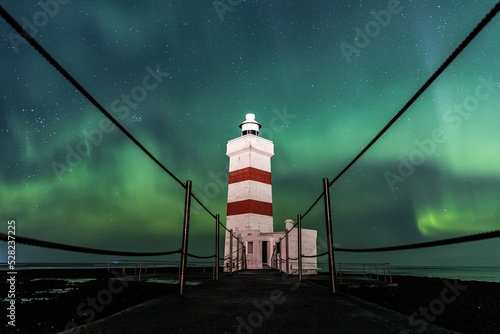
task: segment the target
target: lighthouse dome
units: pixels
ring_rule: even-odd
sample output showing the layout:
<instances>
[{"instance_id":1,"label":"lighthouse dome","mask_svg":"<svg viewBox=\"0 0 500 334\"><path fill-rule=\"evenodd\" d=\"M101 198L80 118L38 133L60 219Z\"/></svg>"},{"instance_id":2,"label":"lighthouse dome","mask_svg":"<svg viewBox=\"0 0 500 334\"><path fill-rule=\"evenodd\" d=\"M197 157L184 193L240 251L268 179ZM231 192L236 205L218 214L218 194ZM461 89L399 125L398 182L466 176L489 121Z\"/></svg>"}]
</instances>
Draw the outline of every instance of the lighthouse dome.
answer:
<instances>
[{"instance_id":1,"label":"lighthouse dome","mask_svg":"<svg viewBox=\"0 0 500 334\"><path fill-rule=\"evenodd\" d=\"M247 113L249 114L246 114L246 120L242 123L241 123L239 127L240 127L242 131L242 135L252 134L258 136L260 127L262 126L255 120L255 114L251 113Z\"/></svg>"}]
</instances>

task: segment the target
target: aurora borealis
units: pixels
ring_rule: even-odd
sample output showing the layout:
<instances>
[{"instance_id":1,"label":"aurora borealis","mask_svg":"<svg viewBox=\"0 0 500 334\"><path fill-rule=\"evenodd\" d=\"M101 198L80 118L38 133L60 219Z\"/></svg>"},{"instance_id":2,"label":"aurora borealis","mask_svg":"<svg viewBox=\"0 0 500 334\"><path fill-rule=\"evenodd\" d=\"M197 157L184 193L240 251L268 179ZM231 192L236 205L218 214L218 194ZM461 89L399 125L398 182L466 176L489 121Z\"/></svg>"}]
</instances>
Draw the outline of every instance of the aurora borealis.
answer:
<instances>
[{"instance_id":1,"label":"aurora borealis","mask_svg":"<svg viewBox=\"0 0 500 334\"><path fill-rule=\"evenodd\" d=\"M334 178L391 119L489 11L497 1L393 0L355 1L218 1L84 1L53 0L13 2L2 0L1 5L19 22L124 126L181 181L193 180L194 194L225 221L228 158L225 154L226 142L240 135L238 126L251 111L262 126L261 136L275 142L272 172L275 230L283 230L283 221L306 211L322 191L322 178ZM37 53L1 19L0 132L0 215L6 232L8 219L16 219L17 235L88 247L145 252L173 250L181 246L184 189L145 155ZM500 42L500 17L496 17L458 58L366 154L331 187L334 242L344 248L365 248L401 245L500 229ZM412 251L358 255L339 253L341 261L380 261L397 263L453 265L457 264L498 265L498 239L461 245ZM214 222L213 218L193 203L189 251L203 255L213 255ZM109 258L18 246L18 262L105 261ZM303 221L303 227L318 229L318 251L324 250L325 233L322 200Z\"/></svg>"}]
</instances>

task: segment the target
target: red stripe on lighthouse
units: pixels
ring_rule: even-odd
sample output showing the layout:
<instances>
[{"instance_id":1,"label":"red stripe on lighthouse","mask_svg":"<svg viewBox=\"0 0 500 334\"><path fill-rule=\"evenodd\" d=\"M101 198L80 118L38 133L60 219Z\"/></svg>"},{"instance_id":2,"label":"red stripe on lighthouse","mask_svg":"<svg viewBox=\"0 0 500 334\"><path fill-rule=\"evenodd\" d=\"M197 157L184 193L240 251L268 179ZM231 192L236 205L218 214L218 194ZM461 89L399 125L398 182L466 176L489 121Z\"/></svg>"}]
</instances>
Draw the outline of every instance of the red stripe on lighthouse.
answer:
<instances>
[{"instance_id":1,"label":"red stripe on lighthouse","mask_svg":"<svg viewBox=\"0 0 500 334\"><path fill-rule=\"evenodd\" d=\"M267 184L271 184L271 173L263 170L251 167L241 169L234 171L229 172L229 184L234 183L251 180Z\"/></svg>"},{"instance_id":2,"label":"red stripe on lighthouse","mask_svg":"<svg viewBox=\"0 0 500 334\"><path fill-rule=\"evenodd\" d=\"M233 202L228 203L227 208L227 216L243 214L251 213L264 215L269 216L273 216L272 207L272 203L264 202L253 200L245 200L241 201Z\"/></svg>"}]
</instances>

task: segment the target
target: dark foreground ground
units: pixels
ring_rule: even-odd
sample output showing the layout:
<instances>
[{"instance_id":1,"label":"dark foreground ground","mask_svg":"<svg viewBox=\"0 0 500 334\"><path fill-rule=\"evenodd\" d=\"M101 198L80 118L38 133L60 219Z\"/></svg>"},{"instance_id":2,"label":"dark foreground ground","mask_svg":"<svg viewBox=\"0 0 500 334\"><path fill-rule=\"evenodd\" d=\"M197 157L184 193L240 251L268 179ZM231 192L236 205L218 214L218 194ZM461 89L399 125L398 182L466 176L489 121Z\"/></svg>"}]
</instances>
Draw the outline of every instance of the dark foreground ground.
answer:
<instances>
[{"instance_id":1,"label":"dark foreground ground","mask_svg":"<svg viewBox=\"0 0 500 334\"><path fill-rule=\"evenodd\" d=\"M9 320L6 315L8 303L3 299L7 297L8 286L4 278L6 274L2 271L2 280L0 286L0 291L5 292L1 299L2 321L0 333L57 333L77 325L81 325L107 317L130 307L160 296L178 291L178 285L169 284L138 282L135 277L125 283L113 280L116 276L102 269L83 269L67 270L53 269L41 270L30 270L18 271L16 286L16 316L15 327L6 325ZM74 282L70 280L80 278L93 278L90 282ZM69 289L68 293L60 293L60 289ZM205 279L209 279L213 276L207 273ZM177 271L173 269L172 279Z\"/></svg>"},{"instance_id":2,"label":"dark foreground ground","mask_svg":"<svg viewBox=\"0 0 500 334\"><path fill-rule=\"evenodd\" d=\"M16 327L4 326L7 320L4 314L1 333L56 333L76 325L81 325L101 319L135 305L166 294L177 293L178 287L174 285L130 281L125 284L115 281L110 281L107 272L101 270L89 271L66 271L54 270L49 273L42 271L32 271L17 275L18 281L16 287L17 298L16 311ZM398 283L398 287L358 288L344 288L340 290L409 316L408 320L417 333L429 323L464 333L500 333L500 284L483 282L456 282L452 280L446 281L438 278L394 277L394 282ZM43 277L52 278L86 277L91 275L97 279L83 283L72 283L68 281L51 279L43 280L32 280ZM55 293L54 289L68 288L72 291L65 293ZM0 291L8 291L6 281L2 279ZM48 298L44 300L19 301L31 297ZM6 312L7 303L2 301L0 308ZM208 274L206 279L212 278Z\"/></svg>"},{"instance_id":3,"label":"dark foreground ground","mask_svg":"<svg viewBox=\"0 0 500 334\"><path fill-rule=\"evenodd\" d=\"M398 284L398 287L356 288L340 287L340 290L387 308L400 312L409 316L414 315L413 320L416 329L424 328L426 322L445 328L464 333L500 333L500 283L470 281L448 280L437 278L433 278L406 276L393 276L393 282ZM328 284L324 280L321 284Z\"/></svg>"}]
</instances>

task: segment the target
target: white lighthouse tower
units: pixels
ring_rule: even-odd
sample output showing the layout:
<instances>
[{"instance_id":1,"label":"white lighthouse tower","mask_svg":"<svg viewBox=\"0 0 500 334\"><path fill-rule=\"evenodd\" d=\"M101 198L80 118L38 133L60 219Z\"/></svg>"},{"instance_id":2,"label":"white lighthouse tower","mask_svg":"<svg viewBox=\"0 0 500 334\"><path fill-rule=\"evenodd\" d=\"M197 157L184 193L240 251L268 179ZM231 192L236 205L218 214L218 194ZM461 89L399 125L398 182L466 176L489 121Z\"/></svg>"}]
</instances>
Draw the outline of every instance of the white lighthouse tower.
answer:
<instances>
[{"instance_id":1,"label":"white lighthouse tower","mask_svg":"<svg viewBox=\"0 0 500 334\"><path fill-rule=\"evenodd\" d=\"M240 125L241 131L241 136L228 142L226 155L230 157L229 166L228 197L226 226L228 230L232 230L234 235L238 239L232 242L233 247L231 252L230 234L226 231L225 246L225 259L231 257L233 261L225 260L223 269L227 272L232 262L233 269L244 268L252 269L275 268L293 274L298 274L298 233L296 228L287 234L289 239L288 243L281 241L286 235L285 231L274 232L273 221L271 174L271 158L274 154L274 145L272 141L259 137L260 124L256 121L254 114L246 114L246 120ZM302 255L311 257L303 259L302 270L304 274L317 274L317 259L310 256L316 255L316 246L317 234L316 230L302 229ZM294 225L293 220L287 219L286 224L286 230L290 231ZM289 254L290 261L284 261L286 254ZM236 247L240 242L244 247Z\"/></svg>"},{"instance_id":2,"label":"white lighthouse tower","mask_svg":"<svg viewBox=\"0 0 500 334\"><path fill-rule=\"evenodd\" d=\"M246 120L240 125L241 131L241 136L228 142L226 155L230 157L229 166L229 177L226 227L233 230L235 236L240 236L242 231L258 230L262 232L273 232L272 188L271 183L271 158L274 154L274 145L272 141L259 137L259 130L261 126L255 119L255 114L246 114ZM226 233L225 252L225 257L229 256L229 233ZM233 240L234 247L232 251L236 250L236 240ZM247 249L248 253L253 254L253 249ZM228 263L224 267L228 269Z\"/></svg>"}]
</instances>

